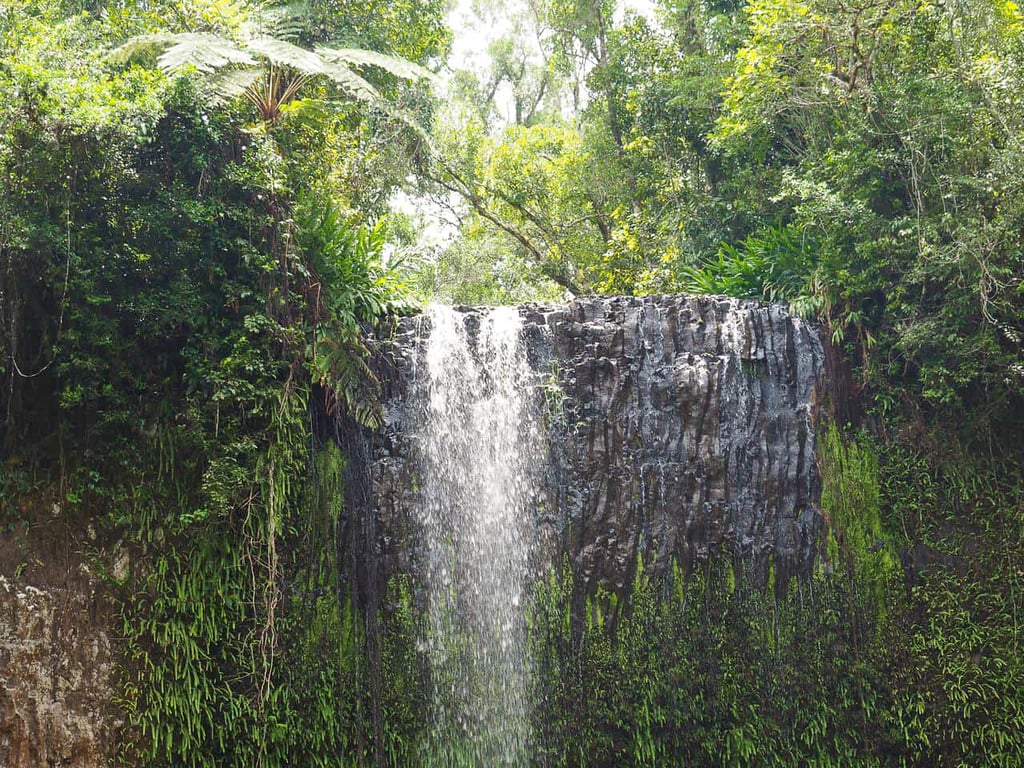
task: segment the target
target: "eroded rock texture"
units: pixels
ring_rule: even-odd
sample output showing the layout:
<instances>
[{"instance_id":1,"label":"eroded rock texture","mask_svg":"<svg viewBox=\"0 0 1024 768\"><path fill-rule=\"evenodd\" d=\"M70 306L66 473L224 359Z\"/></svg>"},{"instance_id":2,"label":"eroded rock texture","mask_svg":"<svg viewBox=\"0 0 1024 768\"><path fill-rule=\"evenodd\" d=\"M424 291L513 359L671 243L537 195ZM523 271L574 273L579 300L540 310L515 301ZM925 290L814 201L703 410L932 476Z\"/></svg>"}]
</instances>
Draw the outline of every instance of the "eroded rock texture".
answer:
<instances>
[{"instance_id":1,"label":"eroded rock texture","mask_svg":"<svg viewBox=\"0 0 1024 768\"><path fill-rule=\"evenodd\" d=\"M534 379L530 381L547 434L548 465L534 504L539 566L569 556L576 574L588 584L620 589L632 579L639 556L648 568L665 568L676 558L684 567L721 553L762 581L773 563L778 577L810 567L821 522L817 502L821 491L814 459L814 431L824 360L816 330L777 307L713 297L584 298L565 306L527 306L520 308ZM415 511L418 482L415 439L418 356L428 328L422 318L405 318L390 341L383 343L376 364L384 385L385 425L381 430L349 434L348 454L353 460L347 509L356 568L365 571L375 590L392 571L415 569ZM461 308L472 329L486 310Z\"/></svg>"},{"instance_id":2,"label":"eroded rock texture","mask_svg":"<svg viewBox=\"0 0 1024 768\"><path fill-rule=\"evenodd\" d=\"M97 614L96 593L88 588L89 578L76 579L75 584L59 588L38 588L0 575L0 765L10 768L96 768L107 765L113 728L112 703L115 694L111 640Z\"/></svg>"}]
</instances>

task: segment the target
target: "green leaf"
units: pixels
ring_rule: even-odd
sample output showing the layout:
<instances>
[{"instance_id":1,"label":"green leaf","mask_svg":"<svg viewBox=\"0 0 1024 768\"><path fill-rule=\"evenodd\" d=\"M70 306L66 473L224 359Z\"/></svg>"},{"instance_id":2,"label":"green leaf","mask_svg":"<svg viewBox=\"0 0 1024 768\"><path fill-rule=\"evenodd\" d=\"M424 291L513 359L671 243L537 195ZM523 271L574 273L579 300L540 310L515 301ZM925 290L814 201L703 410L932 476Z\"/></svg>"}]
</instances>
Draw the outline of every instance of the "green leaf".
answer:
<instances>
[{"instance_id":1,"label":"green leaf","mask_svg":"<svg viewBox=\"0 0 1024 768\"><path fill-rule=\"evenodd\" d=\"M397 77L411 81L426 80L434 82L438 79L436 75L423 67L407 60L373 51L361 49L338 49L329 47L319 46L315 50L320 56L329 61L359 66L372 66L384 70Z\"/></svg>"},{"instance_id":2,"label":"green leaf","mask_svg":"<svg viewBox=\"0 0 1024 768\"><path fill-rule=\"evenodd\" d=\"M328 74L328 69L322 57L311 51L282 40L270 37L259 37L246 41L245 47L275 65L290 67L304 74L311 75Z\"/></svg>"},{"instance_id":3,"label":"green leaf","mask_svg":"<svg viewBox=\"0 0 1024 768\"><path fill-rule=\"evenodd\" d=\"M230 64L253 66L258 62L250 54L228 39L208 34L186 33L172 36L175 43L159 57L158 64L165 72L175 73L192 66L200 72L209 73Z\"/></svg>"}]
</instances>

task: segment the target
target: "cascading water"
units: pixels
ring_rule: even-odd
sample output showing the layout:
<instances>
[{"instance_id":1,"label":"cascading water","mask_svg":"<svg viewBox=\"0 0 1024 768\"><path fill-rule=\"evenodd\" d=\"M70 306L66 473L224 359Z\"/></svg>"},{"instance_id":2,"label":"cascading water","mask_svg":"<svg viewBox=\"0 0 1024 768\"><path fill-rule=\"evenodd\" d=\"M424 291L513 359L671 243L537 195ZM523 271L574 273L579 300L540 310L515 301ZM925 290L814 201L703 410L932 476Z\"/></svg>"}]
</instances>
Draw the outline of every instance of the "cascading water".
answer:
<instances>
[{"instance_id":1,"label":"cascading water","mask_svg":"<svg viewBox=\"0 0 1024 768\"><path fill-rule=\"evenodd\" d=\"M415 433L419 485L417 517L422 531L429 622L424 640L433 675L432 723L422 763L429 766L517 766L527 764L531 742L529 662L526 645L525 594L532 524L531 502L541 462L541 440L531 386L532 374L520 342L521 320L515 308L499 308L474 316L436 305L427 312L429 327L414 388L418 426Z\"/></svg>"}]
</instances>

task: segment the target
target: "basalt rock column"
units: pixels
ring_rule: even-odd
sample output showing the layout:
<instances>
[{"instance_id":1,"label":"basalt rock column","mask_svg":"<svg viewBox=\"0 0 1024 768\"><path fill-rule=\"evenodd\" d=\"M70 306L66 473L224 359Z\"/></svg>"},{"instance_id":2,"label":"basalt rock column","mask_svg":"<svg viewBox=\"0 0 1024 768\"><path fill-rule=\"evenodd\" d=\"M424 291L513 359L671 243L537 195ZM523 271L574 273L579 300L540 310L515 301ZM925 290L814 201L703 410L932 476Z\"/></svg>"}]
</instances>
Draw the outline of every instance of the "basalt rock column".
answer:
<instances>
[{"instance_id":1,"label":"basalt rock column","mask_svg":"<svg viewBox=\"0 0 1024 768\"><path fill-rule=\"evenodd\" d=\"M539 307L526 313L526 327L543 324L552 340L552 367L556 372L562 405L548 421L549 455L542 534L555 545L549 550L568 552L580 580L615 590L627 589L639 558L657 572L676 561L688 568L711 557L727 557L754 582L763 582L772 570L778 579L810 571L820 531L820 484L814 457L814 439L824 366L822 346L814 328L782 307L718 297L663 297L586 299L559 308Z\"/></svg>"}]
</instances>

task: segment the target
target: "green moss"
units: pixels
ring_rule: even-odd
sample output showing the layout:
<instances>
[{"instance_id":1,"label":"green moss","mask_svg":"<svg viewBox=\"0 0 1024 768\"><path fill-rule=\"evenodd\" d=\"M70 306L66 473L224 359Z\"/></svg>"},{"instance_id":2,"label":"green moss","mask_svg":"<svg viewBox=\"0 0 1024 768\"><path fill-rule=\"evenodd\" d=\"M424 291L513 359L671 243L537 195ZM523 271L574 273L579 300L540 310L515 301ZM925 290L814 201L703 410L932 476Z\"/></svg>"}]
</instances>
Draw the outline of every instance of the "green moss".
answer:
<instances>
[{"instance_id":1,"label":"green moss","mask_svg":"<svg viewBox=\"0 0 1024 768\"><path fill-rule=\"evenodd\" d=\"M898 592L900 578L899 563L889 536L882 523L880 500L878 445L864 434L846 440L833 423L821 437L818 448L822 487L821 504L828 524L827 557L834 567L842 568L854 589L852 611L862 612L865 624L872 624L882 633L891 604Z\"/></svg>"}]
</instances>

